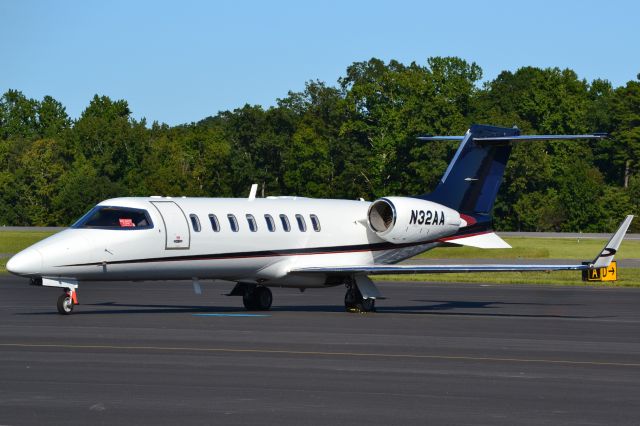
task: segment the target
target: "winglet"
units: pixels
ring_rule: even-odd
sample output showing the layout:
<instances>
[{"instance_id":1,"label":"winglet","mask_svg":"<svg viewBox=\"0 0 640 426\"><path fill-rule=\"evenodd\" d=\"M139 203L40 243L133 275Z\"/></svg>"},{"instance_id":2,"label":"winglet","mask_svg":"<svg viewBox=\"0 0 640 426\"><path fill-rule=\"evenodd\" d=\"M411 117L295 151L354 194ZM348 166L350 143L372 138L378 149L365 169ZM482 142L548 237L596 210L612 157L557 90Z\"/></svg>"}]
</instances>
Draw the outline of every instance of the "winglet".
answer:
<instances>
[{"instance_id":1,"label":"winglet","mask_svg":"<svg viewBox=\"0 0 640 426\"><path fill-rule=\"evenodd\" d=\"M632 215L628 215L600 253L594 260L591 267L594 268L600 268L609 266L615 255L629 227L634 216Z\"/></svg>"}]
</instances>

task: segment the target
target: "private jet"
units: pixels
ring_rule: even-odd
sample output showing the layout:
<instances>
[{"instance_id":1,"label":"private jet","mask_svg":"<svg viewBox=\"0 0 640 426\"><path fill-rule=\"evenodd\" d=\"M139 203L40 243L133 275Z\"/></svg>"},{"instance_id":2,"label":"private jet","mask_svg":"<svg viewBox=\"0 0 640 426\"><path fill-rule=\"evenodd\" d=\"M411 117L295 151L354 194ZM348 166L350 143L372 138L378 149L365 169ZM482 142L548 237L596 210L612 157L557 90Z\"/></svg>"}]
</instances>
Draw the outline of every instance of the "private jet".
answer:
<instances>
[{"instance_id":1,"label":"private jet","mask_svg":"<svg viewBox=\"0 0 640 426\"><path fill-rule=\"evenodd\" d=\"M443 245L469 246L488 249L511 247L493 231L491 213L513 144L548 140L601 139L603 134L563 135L521 135L518 129L474 124L463 136L424 136L423 141L455 140L461 143L434 192L413 196L387 196L374 201L321 199L287 196L256 197L256 185L252 187L248 198L201 198L160 196L115 198L100 202L69 228L39 242L13 256L6 265L9 272L30 279L31 284L63 289L56 306L60 314L70 314L78 303L78 284L99 281L191 280L197 292L203 279L227 280L236 283L229 295L241 297L247 310L269 310L273 299L270 287L284 287L301 289L346 286L344 305L348 311L371 312L382 295L369 276L378 274L582 270L605 267L611 262L633 218L627 217L600 253L590 262L560 265L540 264L398 265L402 261Z\"/></svg>"}]
</instances>

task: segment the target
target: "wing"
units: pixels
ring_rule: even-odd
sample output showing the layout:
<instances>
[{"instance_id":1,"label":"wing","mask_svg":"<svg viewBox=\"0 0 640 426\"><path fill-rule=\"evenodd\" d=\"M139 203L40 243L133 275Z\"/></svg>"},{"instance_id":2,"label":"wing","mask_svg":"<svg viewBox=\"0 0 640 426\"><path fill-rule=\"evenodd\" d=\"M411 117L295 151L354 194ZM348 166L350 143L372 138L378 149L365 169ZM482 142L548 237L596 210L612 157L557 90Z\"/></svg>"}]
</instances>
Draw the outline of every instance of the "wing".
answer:
<instances>
[{"instance_id":1,"label":"wing","mask_svg":"<svg viewBox=\"0 0 640 426\"><path fill-rule=\"evenodd\" d=\"M546 265L542 264L520 265L496 264L461 264L459 265L369 265L347 266L313 267L300 268L291 270L292 273L310 272L342 274L366 274L370 275L393 274L439 273L460 273L483 272L522 272L545 271L568 270L583 270L590 269L590 265L586 264L564 265Z\"/></svg>"},{"instance_id":2,"label":"wing","mask_svg":"<svg viewBox=\"0 0 640 426\"><path fill-rule=\"evenodd\" d=\"M549 264L517 264L513 265L503 264L420 265L381 265L377 264L367 265L356 265L313 267L305 267L291 270L292 273L312 273L343 274L347 275L358 274L376 275L385 274L445 273L499 272L524 272L570 270L585 270L595 268L607 267L611 262L621 243L631 223L633 216L628 215L610 240L592 262L586 262L578 264L555 265Z\"/></svg>"}]
</instances>

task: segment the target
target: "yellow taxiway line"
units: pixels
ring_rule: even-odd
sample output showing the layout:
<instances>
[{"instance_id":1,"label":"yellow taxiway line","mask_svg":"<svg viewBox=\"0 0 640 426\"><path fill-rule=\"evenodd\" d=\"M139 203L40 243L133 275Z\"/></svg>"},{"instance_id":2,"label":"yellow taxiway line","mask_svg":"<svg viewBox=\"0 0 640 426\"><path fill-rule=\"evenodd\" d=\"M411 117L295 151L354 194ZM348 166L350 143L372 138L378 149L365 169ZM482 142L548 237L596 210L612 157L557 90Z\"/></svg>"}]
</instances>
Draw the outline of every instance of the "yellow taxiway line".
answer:
<instances>
[{"instance_id":1,"label":"yellow taxiway line","mask_svg":"<svg viewBox=\"0 0 640 426\"><path fill-rule=\"evenodd\" d=\"M244 353L267 354L336 357L361 357L384 358L417 359L448 360L497 362L530 363L601 366L630 367L640 367L640 363L596 361L586 361L554 359L519 358L471 356L443 355L395 354L353 352L305 351L265 349L206 348L186 347L142 346L110 345L86 345L64 344L39 344L17 343L0 343L0 347L29 348L41 348L83 350L103 349L108 350L153 351L196 352L219 353Z\"/></svg>"}]
</instances>

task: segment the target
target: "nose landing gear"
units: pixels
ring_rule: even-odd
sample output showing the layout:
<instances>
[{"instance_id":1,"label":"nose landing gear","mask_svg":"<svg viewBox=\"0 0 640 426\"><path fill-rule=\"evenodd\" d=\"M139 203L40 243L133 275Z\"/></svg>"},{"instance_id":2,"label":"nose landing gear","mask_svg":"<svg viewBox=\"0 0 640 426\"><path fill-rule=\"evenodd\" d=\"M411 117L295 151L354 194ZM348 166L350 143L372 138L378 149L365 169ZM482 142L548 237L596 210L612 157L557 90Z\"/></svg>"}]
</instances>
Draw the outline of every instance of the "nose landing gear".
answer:
<instances>
[{"instance_id":1,"label":"nose landing gear","mask_svg":"<svg viewBox=\"0 0 640 426\"><path fill-rule=\"evenodd\" d=\"M77 298L77 293L75 289L63 289L63 293L58 297L57 304L57 309L60 314L64 315L68 315L72 313L74 305L79 304Z\"/></svg>"},{"instance_id":2,"label":"nose landing gear","mask_svg":"<svg viewBox=\"0 0 640 426\"><path fill-rule=\"evenodd\" d=\"M74 305L78 305L77 293L78 283L77 279L65 278L55 278L44 277L31 280L32 285L39 285L47 287L57 287L63 289L63 294L58 297L57 304L57 309L60 314L64 315L68 315L72 313Z\"/></svg>"}]
</instances>

